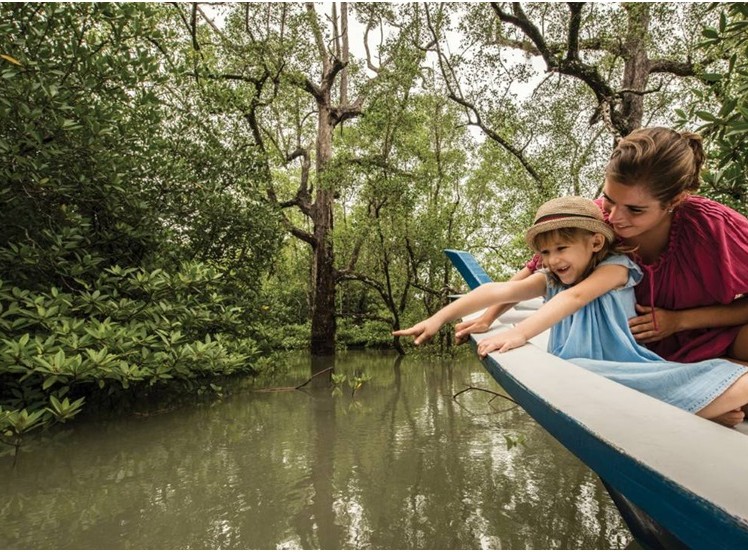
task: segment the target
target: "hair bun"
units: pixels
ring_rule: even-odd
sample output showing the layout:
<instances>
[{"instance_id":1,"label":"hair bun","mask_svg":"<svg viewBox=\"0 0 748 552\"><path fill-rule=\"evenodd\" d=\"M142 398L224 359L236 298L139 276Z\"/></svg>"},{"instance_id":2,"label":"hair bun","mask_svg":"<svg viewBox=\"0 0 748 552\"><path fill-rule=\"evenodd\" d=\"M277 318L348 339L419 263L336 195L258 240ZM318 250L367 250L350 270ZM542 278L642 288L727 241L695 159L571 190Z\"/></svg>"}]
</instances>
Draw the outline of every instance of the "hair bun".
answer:
<instances>
[{"instance_id":1,"label":"hair bun","mask_svg":"<svg viewBox=\"0 0 748 552\"><path fill-rule=\"evenodd\" d=\"M686 190L690 191L694 191L698 190L700 183L700 174L705 161L705 154L702 137L698 134L687 131L681 132L681 137L687 142L694 155L694 170L692 180L689 185L686 186Z\"/></svg>"}]
</instances>

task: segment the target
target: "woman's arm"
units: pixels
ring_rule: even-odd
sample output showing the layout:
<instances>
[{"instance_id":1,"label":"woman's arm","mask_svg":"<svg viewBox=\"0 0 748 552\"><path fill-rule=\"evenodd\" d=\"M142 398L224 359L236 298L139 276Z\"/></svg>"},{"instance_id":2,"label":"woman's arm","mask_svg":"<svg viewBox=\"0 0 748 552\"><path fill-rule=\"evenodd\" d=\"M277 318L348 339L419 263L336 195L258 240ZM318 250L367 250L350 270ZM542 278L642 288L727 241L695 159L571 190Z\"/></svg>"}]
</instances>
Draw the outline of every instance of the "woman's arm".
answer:
<instances>
[{"instance_id":1,"label":"woman's arm","mask_svg":"<svg viewBox=\"0 0 748 552\"><path fill-rule=\"evenodd\" d=\"M490 306L486 310L480 317L459 323L455 327L455 340L458 345L467 341L471 333L482 333L488 331L494 321L500 316L516 305L516 303L504 303ZM510 278L510 282L523 280L534 274L529 269L525 267Z\"/></svg>"},{"instance_id":2,"label":"woman's arm","mask_svg":"<svg viewBox=\"0 0 748 552\"><path fill-rule=\"evenodd\" d=\"M748 297L742 297L726 305L716 305L680 310L668 310L646 306L636 304L636 310L642 315L629 319L629 325L635 339L640 343L644 344L659 341L677 332L696 329L735 326L748 324ZM652 310L657 323L657 328L655 329Z\"/></svg>"},{"instance_id":3,"label":"woman's arm","mask_svg":"<svg viewBox=\"0 0 748 552\"><path fill-rule=\"evenodd\" d=\"M512 329L492 337L482 340L478 348L478 352L482 357L494 350L504 352L523 345L530 339L550 328L568 316L579 310L593 300L608 292L625 284L628 278L628 268L621 265L610 264L598 267L588 277L578 284L559 293L546 303L535 313L516 325Z\"/></svg>"},{"instance_id":4,"label":"woman's arm","mask_svg":"<svg viewBox=\"0 0 748 552\"><path fill-rule=\"evenodd\" d=\"M393 332L394 336L415 336L415 345L420 345L433 337L442 325L446 323L492 305L516 302L542 296L546 290L546 278L544 274L538 273L519 281L496 283L487 283L482 285L443 308L429 318L409 328Z\"/></svg>"}]
</instances>

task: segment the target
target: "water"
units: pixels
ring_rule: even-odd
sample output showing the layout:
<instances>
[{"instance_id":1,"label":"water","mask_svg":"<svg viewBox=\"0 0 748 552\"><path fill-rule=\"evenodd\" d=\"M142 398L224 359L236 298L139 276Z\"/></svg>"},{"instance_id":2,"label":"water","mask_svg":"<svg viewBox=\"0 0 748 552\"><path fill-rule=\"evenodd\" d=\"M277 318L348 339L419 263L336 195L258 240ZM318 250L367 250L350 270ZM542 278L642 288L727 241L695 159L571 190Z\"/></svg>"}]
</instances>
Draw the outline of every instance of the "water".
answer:
<instances>
[{"instance_id":1,"label":"water","mask_svg":"<svg viewBox=\"0 0 748 552\"><path fill-rule=\"evenodd\" d=\"M389 354L351 352L336 357L336 373L366 373L372 377L353 397L347 384L334 396L328 387L308 385L300 391L274 392L238 391L223 400L144 417L133 415L110 421L83 420L54 438L36 438L22 451L15 469L9 456L0 458L0 547L5 548L85 549L213 549L220 548L263 549L305 548L493 549L601 549L626 547L631 538L597 477L536 424L527 414L507 401L480 391L468 391L454 401L451 396L469 385L501 391L471 355L443 361L409 358L401 362ZM308 379L311 369L309 357L296 354L285 359L291 370L273 385L296 385Z\"/></svg>"}]
</instances>

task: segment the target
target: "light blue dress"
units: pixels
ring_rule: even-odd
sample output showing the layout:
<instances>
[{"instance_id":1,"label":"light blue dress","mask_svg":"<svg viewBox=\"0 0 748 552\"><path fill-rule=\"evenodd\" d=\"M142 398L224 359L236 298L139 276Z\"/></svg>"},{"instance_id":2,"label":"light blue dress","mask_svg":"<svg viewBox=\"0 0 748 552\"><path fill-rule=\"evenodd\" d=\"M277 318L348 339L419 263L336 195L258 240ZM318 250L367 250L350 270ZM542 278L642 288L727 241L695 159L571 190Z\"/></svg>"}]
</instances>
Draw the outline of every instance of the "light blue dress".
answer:
<instances>
[{"instance_id":1,"label":"light blue dress","mask_svg":"<svg viewBox=\"0 0 748 552\"><path fill-rule=\"evenodd\" d=\"M629 269L629 279L623 287L606 293L552 327L548 347L550 353L619 383L691 412L699 411L730 387L740 376L748 371L747 367L721 359L715 359L686 364L667 361L648 349L636 343L628 325L628 319L636 315L634 287L643 277L641 269L625 255L614 255L599 263L623 265ZM546 301L568 288L549 280Z\"/></svg>"}]
</instances>

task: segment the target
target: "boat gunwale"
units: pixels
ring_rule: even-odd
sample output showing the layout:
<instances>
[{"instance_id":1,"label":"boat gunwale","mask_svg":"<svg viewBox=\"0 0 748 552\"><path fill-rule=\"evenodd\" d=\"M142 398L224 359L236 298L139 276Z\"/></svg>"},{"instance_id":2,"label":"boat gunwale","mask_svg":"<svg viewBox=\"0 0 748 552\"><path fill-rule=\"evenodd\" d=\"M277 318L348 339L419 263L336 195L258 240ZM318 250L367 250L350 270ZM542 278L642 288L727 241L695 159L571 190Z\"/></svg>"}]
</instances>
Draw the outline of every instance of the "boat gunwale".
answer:
<instances>
[{"instance_id":1,"label":"boat gunwale","mask_svg":"<svg viewBox=\"0 0 748 552\"><path fill-rule=\"evenodd\" d=\"M588 427L585 423L531 389L515 372L511 353L493 353L482 360L483 364L498 383L548 432L614 488L690 547L696 548L748 549L748 521L745 516L729 512L725 507L693 490L690 482L673 480L652 464L651 459L640 459L633 456L613 440ZM589 375L600 379L603 387L614 386L641 396L638 401L650 402L655 411L660 410L666 417L668 408L694 418L694 422L714 424L594 374L586 371ZM541 350L529 343L521 349L532 348L540 361L583 369ZM745 468L742 479L748 474L748 441L746 441L744 461ZM491 333L471 335L472 346ZM732 431L715 424L713 429L728 432ZM671 454L676 461L681 451L672 450Z\"/></svg>"}]
</instances>

